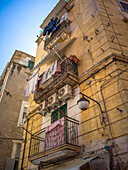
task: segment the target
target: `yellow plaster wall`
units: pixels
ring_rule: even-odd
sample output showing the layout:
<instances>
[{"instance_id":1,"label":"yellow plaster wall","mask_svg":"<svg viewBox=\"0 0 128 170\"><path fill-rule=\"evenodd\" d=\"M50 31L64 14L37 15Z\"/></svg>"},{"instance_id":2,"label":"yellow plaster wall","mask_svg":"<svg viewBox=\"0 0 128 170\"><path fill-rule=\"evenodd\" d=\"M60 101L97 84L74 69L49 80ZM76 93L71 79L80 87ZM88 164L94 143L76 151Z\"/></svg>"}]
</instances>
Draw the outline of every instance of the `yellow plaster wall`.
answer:
<instances>
[{"instance_id":1,"label":"yellow plaster wall","mask_svg":"<svg viewBox=\"0 0 128 170\"><path fill-rule=\"evenodd\" d=\"M31 93L29 99L28 109L28 113L35 109L35 108L39 106L36 102L35 104L34 98L34 94Z\"/></svg>"},{"instance_id":2,"label":"yellow plaster wall","mask_svg":"<svg viewBox=\"0 0 128 170\"><path fill-rule=\"evenodd\" d=\"M39 44L37 44L36 58L35 63L36 66L41 60L42 59L43 59L47 53L44 49L43 51L44 45L44 41L42 40L41 42L41 39ZM42 34L41 38L43 39L44 38Z\"/></svg>"},{"instance_id":3,"label":"yellow plaster wall","mask_svg":"<svg viewBox=\"0 0 128 170\"><path fill-rule=\"evenodd\" d=\"M73 13L75 16L77 18L72 20L72 24L77 25L77 28L74 34L77 36L77 41L78 55L80 60L79 71L79 77L84 73L90 68L97 63L102 60L109 55L113 53L121 54L123 52L126 56L128 53L128 27L127 23L124 23L122 13L127 16L127 13L123 12L117 4L116 1L111 3L110 1L104 1L104 5L101 0L93 1L76 1L77 5L73 9ZM127 123L123 124L127 121L127 100L128 100L127 96L127 92L126 88L127 80L123 80L118 77L112 81L116 81L109 83L107 87L104 88L103 91L110 121L112 125L112 130L114 138L116 138L120 136L128 133L127 129ZM87 145L92 141L96 141L100 140L105 137L102 136L104 130L100 124L99 111L98 106L91 102L88 110L81 113L81 122L86 121L82 125L81 132L83 135L83 144ZM100 86L105 80L105 76L109 76L112 71L117 70L111 75L113 76L119 73L115 65L114 64L109 67L105 68L105 71L100 72L96 74L95 78L91 78L92 83L88 88L86 84L87 81L80 85L80 91L90 96L101 103L101 104L104 109L101 95L99 89L100 91ZM88 37L88 41L83 41L82 30ZM115 108L121 107L123 111L123 115ZM108 129L108 124L106 124L105 133L108 133L110 136ZM122 66L117 66L123 69L127 69ZM103 78L101 82L96 80ZM76 19L79 23L81 30L76 21ZM123 84L125 84L125 89L123 85ZM98 30L98 33L95 32ZM105 120L106 118L104 114ZM116 128L119 126L120 128ZM100 131L96 129L100 129ZM104 136L107 137L107 135Z\"/></svg>"},{"instance_id":4,"label":"yellow plaster wall","mask_svg":"<svg viewBox=\"0 0 128 170\"><path fill-rule=\"evenodd\" d=\"M104 1L105 7L107 8L104 8L104 6L101 0L93 1L84 1L80 0L82 1L76 1L76 4L72 10L71 14L70 15L72 19L72 27L76 26L77 28L75 32L74 32L72 36L76 36L77 38L77 45L78 55L81 62L79 73L80 75L94 64L95 64L100 61L104 58L112 53L116 53L120 54L122 53L121 49L122 49L125 55L128 53L128 40L127 42L128 36L128 24L123 22L123 18L122 14L127 16L127 13L122 11L117 3L108 1ZM88 41L83 41L83 32L87 37L88 35ZM109 19L106 13L106 9L108 11L109 17ZM120 49L119 42L121 46L122 47ZM98 33L96 34L97 29ZM92 61L92 57L93 59L93 64ZM107 24L109 23L110 25ZM114 36L114 41L113 39Z\"/></svg>"},{"instance_id":5,"label":"yellow plaster wall","mask_svg":"<svg viewBox=\"0 0 128 170\"><path fill-rule=\"evenodd\" d=\"M42 116L38 114L33 113L31 116L31 117L28 121L28 128L27 125L27 120L25 123L25 129L27 129L27 131L28 131L32 134L33 134L41 129L42 125ZM22 144L21 152L20 157L19 166L19 170L20 170L20 166L21 166L23 151L24 153L24 157L23 166L25 170L27 169L27 166L31 164L28 159L30 144L31 136L28 132L27 134L26 142ZM24 131L24 137L23 135L24 141L26 136L26 131ZM25 146L25 152L24 149L24 144ZM35 147L39 147L38 145Z\"/></svg>"},{"instance_id":6,"label":"yellow plaster wall","mask_svg":"<svg viewBox=\"0 0 128 170\"><path fill-rule=\"evenodd\" d=\"M76 54L80 61L79 70L79 79L81 82L81 77L87 70L93 66L98 62L102 60L109 55L113 53L121 54L123 49L124 55L128 54L128 24L123 22L123 15L128 15L120 9L120 7L116 1L110 1L104 0L104 5L102 0L95 0L89 1L81 0L77 0L75 5L69 13L71 18L71 27L73 31L71 37L71 38L76 37L78 39L65 50L64 54L69 57L70 54ZM113 79L108 83L104 86L103 91L104 96L109 119L112 130L113 137L116 138L120 136L127 135L128 131L127 118L127 110L128 106L127 102L128 98L127 89L128 85L127 76L127 71L119 76ZM80 135L82 135L82 140L84 145L89 145L92 141L94 142L105 139L111 138L109 131L108 123L106 117L105 112L104 115L106 125L102 126L100 122L100 114L98 106L93 102L91 101L89 109L86 111L79 112L81 123ZM80 91L90 96L100 102L104 112L104 108L103 102L100 91L100 87L105 81L118 74L121 69L125 69L125 66L121 63L117 64L113 63L98 73L94 76L84 82L80 86ZM42 41L37 48L37 55L35 65L47 54L43 49L44 42ZM29 111L37 106L33 101L33 97L31 94L29 101ZM42 121L40 119L38 123L34 121L32 133L36 131L35 128L40 129ZM45 66L45 70L42 65L42 68L40 74L49 67L53 63L49 63L49 65ZM89 36L87 40L83 41L83 35ZM92 80L90 85L86 84L88 80ZM122 111L117 110L117 108L121 109ZM108 15L106 12L107 9Z\"/></svg>"},{"instance_id":7,"label":"yellow plaster wall","mask_svg":"<svg viewBox=\"0 0 128 170\"><path fill-rule=\"evenodd\" d=\"M127 122L128 114L127 116L128 105L127 100L128 102L128 91L127 93L128 87L127 89L128 81L126 78L128 76L128 72L127 71L123 73L119 76L115 76L122 71L119 69L124 70L127 68L122 64L121 66L120 63L113 63L112 65L96 74L94 78L90 78L92 84L88 85L87 86L87 81L80 85L80 88L82 92L96 100L100 103L104 112L104 108L103 101L101 96L100 89L101 85L109 80L107 84L103 87L103 93L107 110L108 115L110 122L111 127L112 129L113 137L116 138L123 135L127 135L128 133ZM81 116L81 122L83 122L81 126L81 132L83 135L83 143L86 145L90 143L90 141L96 142L94 141L102 140L103 138L107 138L107 134L109 134L109 138L111 138L109 132L107 118L105 112L104 115L106 125L102 126L100 122L101 118L98 105L94 102L93 103L91 100L89 109L86 111L82 111ZM111 79L111 77L115 77L116 78ZM122 112L121 112L117 109L119 108ZM102 135L103 133L104 137ZM111 71L113 70L114 72Z\"/></svg>"}]
</instances>

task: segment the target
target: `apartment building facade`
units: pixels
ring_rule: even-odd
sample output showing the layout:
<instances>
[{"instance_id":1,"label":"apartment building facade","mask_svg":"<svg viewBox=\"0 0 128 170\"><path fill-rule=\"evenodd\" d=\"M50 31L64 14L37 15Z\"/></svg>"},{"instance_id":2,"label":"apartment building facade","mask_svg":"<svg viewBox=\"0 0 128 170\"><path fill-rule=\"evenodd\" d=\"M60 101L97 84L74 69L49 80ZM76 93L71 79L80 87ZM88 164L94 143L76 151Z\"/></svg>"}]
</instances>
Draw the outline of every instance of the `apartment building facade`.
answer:
<instances>
[{"instance_id":1,"label":"apartment building facade","mask_svg":"<svg viewBox=\"0 0 128 170\"><path fill-rule=\"evenodd\" d=\"M29 93L29 101L28 114L26 115L24 137L24 142L21 149L19 169L97 169L124 169L128 168L128 117L128 95L127 91L128 79L128 13L128 1L116 0L111 1L107 0L70 0L68 1L60 0L46 18L40 26L43 30L36 41L38 45L34 68L29 72L34 76L38 74L38 85L34 93ZM78 104L83 109L79 109ZM82 105L86 103L86 107Z\"/></svg>"},{"instance_id":2,"label":"apartment building facade","mask_svg":"<svg viewBox=\"0 0 128 170\"><path fill-rule=\"evenodd\" d=\"M23 128L25 114L27 113L28 101L29 100L25 98L24 94L24 90L26 83L27 85L26 78L26 73L30 71L33 67L35 58L32 56L28 54L21 51L16 50L13 55L10 61L5 68L0 78L0 169L3 170L14 170L18 169L19 156L20 152L20 148L23 141Z\"/></svg>"}]
</instances>

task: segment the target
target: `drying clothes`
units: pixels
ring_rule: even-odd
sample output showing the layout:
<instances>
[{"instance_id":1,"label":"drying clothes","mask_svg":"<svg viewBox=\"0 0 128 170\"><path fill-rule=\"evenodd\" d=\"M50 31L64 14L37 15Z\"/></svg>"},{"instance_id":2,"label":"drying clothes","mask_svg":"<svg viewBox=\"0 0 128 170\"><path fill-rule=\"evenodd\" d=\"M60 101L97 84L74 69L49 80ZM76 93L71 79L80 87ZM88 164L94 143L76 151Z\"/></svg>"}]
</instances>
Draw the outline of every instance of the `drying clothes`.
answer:
<instances>
[{"instance_id":1,"label":"drying clothes","mask_svg":"<svg viewBox=\"0 0 128 170\"><path fill-rule=\"evenodd\" d=\"M30 94L30 93L34 93L36 89L37 81L38 83L39 73L39 69L27 80L28 82L28 83L24 92L25 97L29 98Z\"/></svg>"},{"instance_id":2,"label":"drying clothes","mask_svg":"<svg viewBox=\"0 0 128 170\"><path fill-rule=\"evenodd\" d=\"M65 119L64 117L56 121L47 127L45 133L46 133L45 136L45 145L44 150L47 150L60 145L63 144L64 144L65 140L64 139L64 125Z\"/></svg>"},{"instance_id":3,"label":"drying clothes","mask_svg":"<svg viewBox=\"0 0 128 170\"><path fill-rule=\"evenodd\" d=\"M61 75L61 66L60 61L58 61L57 66L57 70L53 76L54 78L58 76L60 73Z\"/></svg>"},{"instance_id":4,"label":"drying clothes","mask_svg":"<svg viewBox=\"0 0 128 170\"><path fill-rule=\"evenodd\" d=\"M55 73L57 70L57 59L44 73L42 76L41 83L42 84L46 81L50 79Z\"/></svg>"},{"instance_id":5,"label":"drying clothes","mask_svg":"<svg viewBox=\"0 0 128 170\"><path fill-rule=\"evenodd\" d=\"M38 91L40 88L40 86L41 78L39 78L36 86L36 90L34 91Z\"/></svg>"}]
</instances>

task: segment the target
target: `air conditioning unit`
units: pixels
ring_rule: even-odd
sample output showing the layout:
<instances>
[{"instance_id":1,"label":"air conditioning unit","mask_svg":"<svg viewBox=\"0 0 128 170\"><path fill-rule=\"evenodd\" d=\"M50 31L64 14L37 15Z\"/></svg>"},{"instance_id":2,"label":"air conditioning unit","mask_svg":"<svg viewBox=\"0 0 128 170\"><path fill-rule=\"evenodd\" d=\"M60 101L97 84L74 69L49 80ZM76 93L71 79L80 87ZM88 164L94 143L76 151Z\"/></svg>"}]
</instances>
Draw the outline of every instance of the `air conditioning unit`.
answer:
<instances>
[{"instance_id":1,"label":"air conditioning unit","mask_svg":"<svg viewBox=\"0 0 128 170\"><path fill-rule=\"evenodd\" d=\"M45 99L40 105L40 107L39 112L43 115L48 111L47 106L47 101Z\"/></svg>"},{"instance_id":2,"label":"air conditioning unit","mask_svg":"<svg viewBox=\"0 0 128 170\"><path fill-rule=\"evenodd\" d=\"M58 89L58 99L62 101L64 101L69 98L72 97L72 87L71 86L67 84L68 85L63 86L59 91Z\"/></svg>"},{"instance_id":3,"label":"air conditioning unit","mask_svg":"<svg viewBox=\"0 0 128 170\"><path fill-rule=\"evenodd\" d=\"M53 108L57 105L59 104L58 97L57 98L57 93L54 93L53 95L48 98L48 107Z\"/></svg>"}]
</instances>

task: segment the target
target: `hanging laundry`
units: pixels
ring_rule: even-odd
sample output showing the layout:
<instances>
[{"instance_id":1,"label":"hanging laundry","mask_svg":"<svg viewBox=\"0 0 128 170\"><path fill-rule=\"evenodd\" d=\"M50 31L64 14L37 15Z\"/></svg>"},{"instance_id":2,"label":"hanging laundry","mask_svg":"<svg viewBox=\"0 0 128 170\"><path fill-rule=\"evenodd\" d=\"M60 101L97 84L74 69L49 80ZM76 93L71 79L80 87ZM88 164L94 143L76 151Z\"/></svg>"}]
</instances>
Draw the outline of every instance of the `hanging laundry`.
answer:
<instances>
[{"instance_id":1,"label":"hanging laundry","mask_svg":"<svg viewBox=\"0 0 128 170\"><path fill-rule=\"evenodd\" d=\"M41 84L42 84L48 80L56 73L57 69L57 59L43 74L41 80Z\"/></svg>"},{"instance_id":2,"label":"hanging laundry","mask_svg":"<svg viewBox=\"0 0 128 170\"><path fill-rule=\"evenodd\" d=\"M52 148L60 145L65 143L64 136L65 119L64 117L56 121L47 127L45 133L45 144L44 149L45 151Z\"/></svg>"},{"instance_id":3,"label":"hanging laundry","mask_svg":"<svg viewBox=\"0 0 128 170\"><path fill-rule=\"evenodd\" d=\"M30 94L30 93L34 93L36 89L37 81L38 83L39 73L39 69L27 80L28 82L28 83L24 92L25 97L29 98Z\"/></svg>"},{"instance_id":4,"label":"hanging laundry","mask_svg":"<svg viewBox=\"0 0 128 170\"><path fill-rule=\"evenodd\" d=\"M40 88L40 86L41 78L39 78L36 86L36 90L34 91L38 91Z\"/></svg>"},{"instance_id":5,"label":"hanging laundry","mask_svg":"<svg viewBox=\"0 0 128 170\"><path fill-rule=\"evenodd\" d=\"M58 61L57 66L57 70L53 76L54 78L58 76L60 73L61 75L61 66L60 61Z\"/></svg>"}]
</instances>

